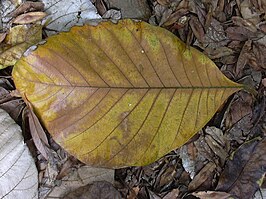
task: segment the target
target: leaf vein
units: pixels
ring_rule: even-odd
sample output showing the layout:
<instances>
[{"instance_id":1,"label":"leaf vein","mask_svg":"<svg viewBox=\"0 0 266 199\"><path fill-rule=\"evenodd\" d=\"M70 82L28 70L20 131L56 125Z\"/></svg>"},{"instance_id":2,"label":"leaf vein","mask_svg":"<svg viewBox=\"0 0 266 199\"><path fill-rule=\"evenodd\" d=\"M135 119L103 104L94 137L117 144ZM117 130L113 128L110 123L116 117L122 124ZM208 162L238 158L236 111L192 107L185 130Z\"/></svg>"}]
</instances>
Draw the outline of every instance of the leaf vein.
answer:
<instances>
[{"instance_id":1,"label":"leaf vein","mask_svg":"<svg viewBox=\"0 0 266 199\"><path fill-rule=\"evenodd\" d=\"M182 114L181 120L179 124L179 126L177 130L176 134L171 145L170 144L170 148L172 148L174 143L176 139L178 134L179 134L179 131L183 121L185 115L185 111L186 112L190 102L192 98L192 96L194 92L194 90L192 90L191 95L190 93L189 99L188 99L184 110Z\"/></svg>"},{"instance_id":2,"label":"leaf vein","mask_svg":"<svg viewBox=\"0 0 266 199\"><path fill-rule=\"evenodd\" d=\"M176 76L170 63L169 59L167 55L166 50L163 44L159 38L157 38L160 44L161 45L164 52L164 54L166 58L168 65L176 80L181 88L182 88L182 84L181 84Z\"/></svg>"},{"instance_id":3,"label":"leaf vein","mask_svg":"<svg viewBox=\"0 0 266 199\"><path fill-rule=\"evenodd\" d=\"M95 148L90 151L89 151L84 154L82 154L82 156L85 155L87 155L91 153L100 147L107 139L107 138L111 136L112 134L120 125L135 109L143 99L145 97L149 90L147 88L147 90L141 98L133 108L128 114L127 116L120 121L118 125L114 127L112 131L99 143Z\"/></svg>"},{"instance_id":4,"label":"leaf vein","mask_svg":"<svg viewBox=\"0 0 266 199\"><path fill-rule=\"evenodd\" d=\"M165 110L164 109L164 113L161 119L158 127L152 138L150 144L149 142L148 146L144 152L140 157L138 161L139 162L147 152L152 145L152 144L160 129L163 121L166 115L166 113L167 113L171 103L177 90L175 90L172 95L169 101Z\"/></svg>"},{"instance_id":5,"label":"leaf vein","mask_svg":"<svg viewBox=\"0 0 266 199\"><path fill-rule=\"evenodd\" d=\"M95 44L95 46L97 46L99 50L101 50L105 55L111 62L118 70L124 77L133 88L134 86L128 78L122 71L120 68L113 60L110 56L110 54L109 56L101 46L96 43L98 42L95 42L92 38L91 42Z\"/></svg>"},{"instance_id":6,"label":"leaf vein","mask_svg":"<svg viewBox=\"0 0 266 199\"><path fill-rule=\"evenodd\" d=\"M136 65L133 61L131 57L129 56L129 52L128 54L125 48L124 48L122 44L119 40L117 36L105 26L104 27L105 29L110 32L110 35L111 33L119 45L125 53L131 62L135 67L137 71L138 71L142 78L149 87L150 87L150 86L140 71Z\"/></svg>"},{"instance_id":7,"label":"leaf vein","mask_svg":"<svg viewBox=\"0 0 266 199\"><path fill-rule=\"evenodd\" d=\"M63 129L61 130L63 131L69 128L74 125L78 122L80 121L93 111L105 98L109 93L111 90L110 88L107 92L99 101L94 107L83 116L75 121L71 124L70 124L66 127ZM76 137L82 133L80 133L78 134L73 137L71 137L68 141Z\"/></svg>"},{"instance_id":8,"label":"leaf vein","mask_svg":"<svg viewBox=\"0 0 266 199\"><path fill-rule=\"evenodd\" d=\"M162 89L160 89L160 90L157 94L153 101L152 105L150 107L148 112L147 113L147 114L141 124L139 128L130 140L124 145L122 149L121 149L112 157L103 164L110 162L117 154L118 154L131 143L131 142L138 134L142 128L147 119L150 114L152 109L153 109L154 105L157 100L160 93L161 93Z\"/></svg>"},{"instance_id":9,"label":"leaf vein","mask_svg":"<svg viewBox=\"0 0 266 199\"><path fill-rule=\"evenodd\" d=\"M153 70L158 78L161 84L165 87L164 83L163 83L156 70L155 69L155 68L150 59L145 50L141 44L140 41L139 42L137 38L133 33L133 32L126 27L125 27L131 34L136 41L136 42L139 46L142 51L143 49L144 54L149 62L153 69Z\"/></svg>"}]
</instances>

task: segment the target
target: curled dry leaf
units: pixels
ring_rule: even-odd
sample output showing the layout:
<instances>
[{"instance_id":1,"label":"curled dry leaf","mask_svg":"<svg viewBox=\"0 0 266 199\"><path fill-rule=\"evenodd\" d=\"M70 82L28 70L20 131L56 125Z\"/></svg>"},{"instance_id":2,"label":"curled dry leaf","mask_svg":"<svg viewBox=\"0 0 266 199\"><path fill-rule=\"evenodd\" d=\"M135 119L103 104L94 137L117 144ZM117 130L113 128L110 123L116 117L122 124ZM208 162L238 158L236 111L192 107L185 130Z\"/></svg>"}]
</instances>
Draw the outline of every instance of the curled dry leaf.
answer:
<instances>
[{"instance_id":1,"label":"curled dry leaf","mask_svg":"<svg viewBox=\"0 0 266 199\"><path fill-rule=\"evenodd\" d=\"M4 110L0 109L0 147L1 151L0 156L0 198L22 198L29 199L38 198L38 176L37 169L35 165L34 161L27 147L24 142L21 129L11 118Z\"/></svg>"},{"instance_id":2,"label":"curled dry leaf","mask_svg":"<svg viewBox=\"0 0 266 199\"><path fill-rule=\"evenodd\" d=\"M13 77L18 90L28 99L33 106L36 113L55 140L68 151L82 161L88 164L106 167L122 167L130 165L146 165L156 160L170 151L182 145L204 126L223 103L231 94L243 88L243 86L229 80L222 74L212 61L195 49L189 48L174 35L166 30L143 22L128 20L123 20L116 24L109 22L104 22L97 26L74 27L70 32L57 35L49 38L47 42L21 59L15 66L13 70Z\"/></svg>"},{"instance_id":3,"label":"curled dry leaf","mask_svg":"<svg viewBox=\"0 0 266 199\"><path fill-rule=\"evenodd\" d=\"M36 22L44 18L47 14L44 12L29 12L29 13L18 15L20 16L16 17L13 23L18 24L27 24Z\"/></svg>"},{"instance_id":4,"label":"curled dry leaf","mask_svg":"<svg viewBox=\"0 0 266 199\"><path fill-rule=\"evenodd\" d=\"M27 103L27 104L29 108L28 110L29 126L33 141L36 147L39 151L44 157L47 161L49 159L49 155L50 151L48 147L49 145L46 135L37 117L30 106L29 107L29 103Z\"/></svg>"}]
</instances>

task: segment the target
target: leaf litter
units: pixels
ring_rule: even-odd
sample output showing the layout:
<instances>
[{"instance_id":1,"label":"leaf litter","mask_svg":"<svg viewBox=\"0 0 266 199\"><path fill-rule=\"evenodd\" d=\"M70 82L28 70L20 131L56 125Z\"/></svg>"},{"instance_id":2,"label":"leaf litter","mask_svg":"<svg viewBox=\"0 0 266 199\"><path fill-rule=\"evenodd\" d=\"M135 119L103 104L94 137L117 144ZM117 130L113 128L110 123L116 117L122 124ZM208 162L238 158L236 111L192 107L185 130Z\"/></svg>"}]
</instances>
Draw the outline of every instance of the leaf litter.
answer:
<instances>
[{"instance_id":1,"label":"leaf litter","mask_svg":"<svg viewBox=\"0 0 266 199\"><path fill-rule=\"evenodd\" d=\"M160 0L156 1L151 1L150 6L156 15L150 18L150 23L155 24L160 24L159 18L164 13L170 13L180 10L166 27L169 30L173 32L186 42L192 45L200 47L207 55L211 57L224 73L230 78L240 82L247 81L253 85L258 92L256 97L243 94L239 97L232 98L230 103L227 104L226 111L221 110L221 113L225 113L221 121L227 121L218 124L217 128L221 129L223 133L223 139L225 143L215 140L219 145L224 146L226 151L229 155L236 154L236 149L239 153L239 147L245 148L243 144L255 137L261 137L265 136L265 70L265 57L263 53L265 50L265 5L264 1L232 1L228 2L220 1L198 1L198 4L190 5L188 1L168 0ZM173 192L174 197L179 198L183 197L188 194L188 187L192 179L187 171L184 169L179 150L175 150L170 153L155 163L145 167L132 167L116 170L116 187L124 198L130 193L135 192L135 198L146 198L150 196L152 198L163 198ZM212 192L207 190L214 190L217 186L219 179L225 180L227 177L221 177L221 173L225 172L224 168L236 167L239 165L232 163L227 163L234 160L226 159L225 163L220 159L219 155L212 150L210 146L210 136L207 143L204 136L211 135L202 130L196 138L193 139L195 149L189 151L196 151L204 157L200 163L199 161L195 165L202 164L200 168L195 170L195 175L199 174L202 168L210 162L216 163L215 173L213 177L214 183L207 188L202 189L206 192L193 192L199 193L198 197L202 198L210 196L225 197L230 193L216 191ZM238 189L247 186L251 193L255 192L259 186L257 182L251 183L239 183L243 177L251 182L255 177L252 172L245 172L236 182L233 187L234 197L237 197ZM214 27L226 38L213 42L209 41L201 43L204 39L207 32L204 27L209 27L212 20L216 20L218 25ZM67 162L68 157L62 149L49 138L51 144L58 159L53 164L62 165ZM189 22L191 15L196 16L204 29L203 39L202 32L197 32L199 28L194 28L194 33ZM237 61L246 42L249 42L250 53L245 62ZM54 169L54 177L50 178L50 183L56 181L56 177L60 172L56 167ZM11 18L5 15L3 27L7 27ZM39 173L47 174L46 166L39 166ZM236 72L236 66L237 62L242 64L237 74ZM45 177L40 184L42 190L45 181L49 178ZM261 162L260 158L254 157L252 162ZM247 124L244 131L242 132L241 124ZM43 165L41 157L36 165ZM197 156L190 154L192 162ZM162 180L157 176L166 173ZM3 73L4 76L10 76L10 72ZM214 122L216 126L218 122L212 121L207 125L210 125ZM255 169L254 164L251 164L250 168ZM240 114L237 107L242 108ZM211 46L216 43L219 47ZM261 153L260 146L257 150ZM261 172L260 168L255 173ZM233 138L231 132L235 132ZM52 187L57 183L51 183ZM197 190L201 190L201 184ZM2 34L4 39L6 33ZM16 5L11 9L15 10ZM179 9L183 8L184 12ZM229 20L233 18L233 22Z\"/></svg>"}]
</instances>

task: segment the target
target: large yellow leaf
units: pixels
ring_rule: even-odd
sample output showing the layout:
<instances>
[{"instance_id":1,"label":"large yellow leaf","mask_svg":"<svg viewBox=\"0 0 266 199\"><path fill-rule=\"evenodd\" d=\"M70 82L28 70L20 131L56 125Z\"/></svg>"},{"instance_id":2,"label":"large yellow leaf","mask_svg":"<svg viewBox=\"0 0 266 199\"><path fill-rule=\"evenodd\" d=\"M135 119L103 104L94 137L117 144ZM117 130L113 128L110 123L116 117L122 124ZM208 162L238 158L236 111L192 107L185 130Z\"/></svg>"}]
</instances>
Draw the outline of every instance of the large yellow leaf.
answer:
<instances>
[{"instance_id":1,"label":"large yellow leaf","mask_svg":"<svg viewBox=\"0 0 266 199\"><path fill-rule=\"evenodd\" d=\"M150 25L144 22L138 22L130 20L124 20L116 24L109 22L103 22L96 27L87 25L80 27L75 27L69 32L50 37L46 44L40 46L28 56L21 59L15 66L13 73L14 80L18 90L31 102L38 116L56 141L68 151L87 164L106 167L118 167L149 164L170 151L182 145L207 123L217 110L230 95L243 87L231 81L222 74L211 60L195 49L186 47L176 36L164 29Z\"/></svg>"}]
</instances>

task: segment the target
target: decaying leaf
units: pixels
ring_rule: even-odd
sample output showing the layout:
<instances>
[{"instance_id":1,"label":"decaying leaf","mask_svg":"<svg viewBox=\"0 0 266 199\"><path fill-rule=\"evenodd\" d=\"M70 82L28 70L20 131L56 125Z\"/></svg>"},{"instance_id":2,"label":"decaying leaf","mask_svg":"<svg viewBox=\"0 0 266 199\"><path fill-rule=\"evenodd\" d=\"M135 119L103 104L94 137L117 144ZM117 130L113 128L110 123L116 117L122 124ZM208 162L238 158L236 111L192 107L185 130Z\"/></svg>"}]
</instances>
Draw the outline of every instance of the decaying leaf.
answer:
<instances>
[{"instance_id":1,"label":"decaying leaf","mask_svg":"<svg viewBox=\"0 0 266 199\"><path fill-rule=\"evenodd\" d=\"M41 40L42 38L42 26L40 25L17 25L19 26L12 27L10 31L7 35L5 39L2 43L0 47L0 69L2 69L9 66L14 65L16 62L29 47L35 44Z\"/></svg>"},{"instance_id":2,"label":"decaying leaf","mask_svg":"<svg viewBox=\"0 0 266 199\"><path fill-rule=\"evenodd\" d=\"M28 149L23 140L22 132L20 128L11 118L4 110L0 109L0 173L0 198L22 198L29 199L38 198L38 175L36 166L32 157L30 154Z\"/></svg>"},{"instance_id":3,"label":"decaying leaf","mask_svg":"<svg viewBox=\"0 0 266 199\"><path fill-rule=\"evenodd\" d=\"M253 196L260 186L264 177L266 170L266 159L265 155L266 145L266 140L264 137L262 140L256 139L252 140L241 145L239 149L234 153L232 157L227 163L225 169L222 174L219 180L216 190L225 191L242 199L249 199Z\"/></svg>"},{"instance_id":4,"label":"decaying leaf","mask_svg":"<svg viewBox=\"0 0 266 199\"><path fill-rule=\"evenodd\" d=\"M172 150L182 145L201 129L230 95L244 87L227 79L219 70L212 61L195 49L189 48L174 35L166 30L143 22L128 20L123 20L116 24L109 22L104 22L97 26L91 26L75 27L69 32L50 37L46 43L19 61L15 66L13 72L13 77L18 90L30 101L40 119L56 141L68 151L82 161L90 165L109 167L121 167L129 165L147 165Z\"/></svg>"}]
</instances>

